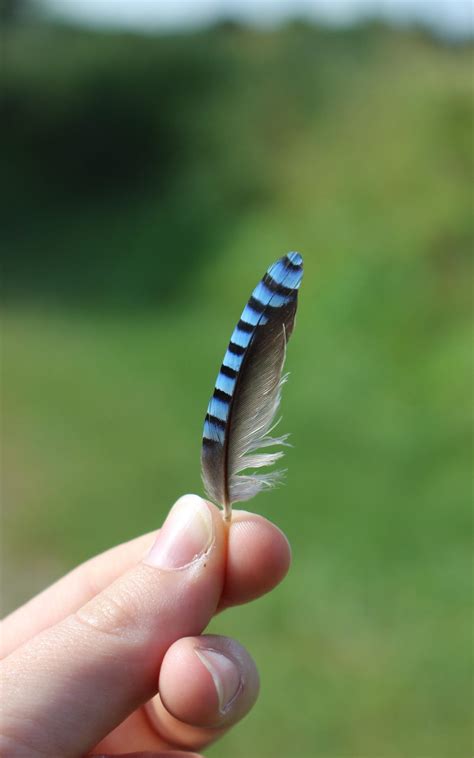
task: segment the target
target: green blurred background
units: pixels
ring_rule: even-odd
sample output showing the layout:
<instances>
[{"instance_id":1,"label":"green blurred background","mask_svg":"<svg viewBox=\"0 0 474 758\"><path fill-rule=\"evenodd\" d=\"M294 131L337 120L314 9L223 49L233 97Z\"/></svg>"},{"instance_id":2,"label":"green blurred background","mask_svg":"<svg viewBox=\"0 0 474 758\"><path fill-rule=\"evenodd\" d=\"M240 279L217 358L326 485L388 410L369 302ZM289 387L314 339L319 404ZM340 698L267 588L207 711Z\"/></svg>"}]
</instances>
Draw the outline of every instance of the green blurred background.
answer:
<instances>
[{"instance_id":1,"label":"green blurred background","mask_svg":"<svg viewBox=\"0 0 474 758\"><path fill-rule=\"evenodd\" d=\"M84 559L116 543L157 527L179 494L202 491L199 468L201 424L227 340L249 293L272 260L293 249L304 254L305 270L296 328L288 353L290 380L284 391L282 431L292 431L286 486L248 505L285 529L294 550L293 566L284 584L268 597L218 617L211 630L239 638L257 660L263 681L259 703L242 725L206 753L215 757L452 758L472 755L472 662L471 353L473 43L441 39L419 28L395 28L373 20L338 29L296 21L268 30L229 21L186 33L148 34L82 28L15 13L19 4L10 3L4 19L5 58L1 118L4 270L3 315L3 599L6 612Z\"/></svg>"}]
</instances>

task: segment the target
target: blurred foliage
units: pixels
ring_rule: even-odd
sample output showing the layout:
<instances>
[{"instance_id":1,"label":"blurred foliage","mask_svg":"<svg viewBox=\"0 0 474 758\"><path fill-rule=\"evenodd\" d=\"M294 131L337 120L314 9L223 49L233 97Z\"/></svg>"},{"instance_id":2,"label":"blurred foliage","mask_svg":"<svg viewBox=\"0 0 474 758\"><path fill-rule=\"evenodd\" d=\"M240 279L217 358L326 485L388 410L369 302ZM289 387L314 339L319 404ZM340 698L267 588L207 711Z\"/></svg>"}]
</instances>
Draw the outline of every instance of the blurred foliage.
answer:
<instances>
[{"instance_id":1,"label":"blurred foliage","mask_svg":"<svg viewBox=\"0 0 474 758\"><path fill-rule=\"evenodd\" d=\"M249 292L270 262L291 248L301 250L306 269L296 330L289 349L290 379L283 398L283 431L292 430L287 485L249 505L276 521L290 535L295 563L283 587L249 608L227 611L212 629L238 637L256 658L263 676L260 703L245 723L208 754L256 758L279 756L452 758L472 754L471 582L472 572L471 452L472 166L472 45L446 46L419 31L395 31L375 23L337 32L296 23L271 33L228 24L194 34L163 37L105 34L51 26L12 26L8 31L0 129L5 154L1 204L10 210L2 225L6 305L4 309L4 463L8 504L4 510L5 560L11 577L3 590L9 605L20 601L79 560L159 524L171 502L185 491L199 491L199 446L203 414L227 340Z\"/></svg>"},{"instance_id":2,"label":"blurred foliage","mask_svg":"<svg viewBox=\"0 0 474 758\"><path fill-rule=\"evenodd\" d=\"M349 33L331 32L298 24L275 34L263 34L227 24L222 28L190 36L150 38L96 34L73 29L11 28L5 40L7 65L3 85L1 120L5 157L3 189L10 210L4 223L7 287L12 294L36 294L66 301L90 299L155 305L168 297L175 297L200 262L212 256L247 213L273 208L288 178L285 174L292 151L319 140L346 101L364 112L377 90L384 97L383 77L393 77L391 64L407 68L405 57L423 50L425 59L451 57L452 51L436 49L428 38L400 37L377 25L362 27ZM454 140L460 164L465 165L469 152L469 100L454 92L451 103L438 103L444 114L439 139ZM423 129L423 116L412 103L415 128ZM436 95L425 94L421 106L436 108ZM324 173L318 179L322 186L330 178ZM469 57L467 51L458 51L457 58ZM381 114L373 112L374 128Z\"/></svg>"}]
</instances>

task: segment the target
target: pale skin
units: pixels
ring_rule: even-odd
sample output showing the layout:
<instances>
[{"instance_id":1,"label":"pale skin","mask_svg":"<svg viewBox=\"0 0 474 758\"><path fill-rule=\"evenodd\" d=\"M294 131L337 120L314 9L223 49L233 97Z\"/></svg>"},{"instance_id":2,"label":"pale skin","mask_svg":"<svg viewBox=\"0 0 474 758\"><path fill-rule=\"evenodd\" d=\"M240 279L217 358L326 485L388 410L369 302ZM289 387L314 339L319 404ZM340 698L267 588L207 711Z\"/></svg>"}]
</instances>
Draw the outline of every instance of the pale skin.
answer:
<instances>
[{"instance_id":1,"label":"pale skin","mask_svg":"<svg viewBox=\"0 0 474 758\"><path fill-rule=\"evenodd\" d=\"M260 683L255 665L245 648L231 638L202 634L212 617L222 609L251 601L274 588L284 577L290 565L290 548L283 533L266 519L244 511L233 511L231 524L224 523L220 509L196 496L185 496L176 503L162 529L118 546L84 563L2 621L2 713L0 727L0 754L16 758L100 756L122 755L191 758L241 720L255 704Z\"/></svg>"}]
</instances>

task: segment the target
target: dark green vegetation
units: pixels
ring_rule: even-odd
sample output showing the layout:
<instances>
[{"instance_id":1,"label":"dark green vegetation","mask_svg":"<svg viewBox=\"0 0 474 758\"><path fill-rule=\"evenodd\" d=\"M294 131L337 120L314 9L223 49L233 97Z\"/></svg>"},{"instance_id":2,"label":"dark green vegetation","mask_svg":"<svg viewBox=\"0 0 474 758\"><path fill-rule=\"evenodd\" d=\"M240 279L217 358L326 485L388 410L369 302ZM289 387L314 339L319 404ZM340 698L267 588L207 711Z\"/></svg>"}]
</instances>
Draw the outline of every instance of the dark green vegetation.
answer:
<instances>
[{"instance_id":1,"label":"dark green vegetation","mask_svg":"<svg viewBox=\"0 0 474 758\"><path fill-rule=\"evenodd\" d=\"M237 636L255 656L262 674L262 697L252 716L209 755L236 757L455 758L471 754L472 673L469 662L471 630L470 337L472 224L472 49L445 47L422 35L372 26L336 33L297 25L271 34L227 26L197 35L162 38L104 35L61 29L12 30L8 38L1 141L7 148L3 187L10 210L3 229L7 283L4 313L4 465L9 496L4 521L9 603L14 604L92 553L159 525L170 504L185 491L200 492L199 459L202 418L227 341L247 296L269 263L291 248L304 253L306 270L296 328L288 353L290 380L284 392L282 431L292 431L286 486L247 505L277 522L288 534L295 552L292 572L279 590L252 606L227 612L214 623L213 630Z\"/></svg>"}]
</instances>

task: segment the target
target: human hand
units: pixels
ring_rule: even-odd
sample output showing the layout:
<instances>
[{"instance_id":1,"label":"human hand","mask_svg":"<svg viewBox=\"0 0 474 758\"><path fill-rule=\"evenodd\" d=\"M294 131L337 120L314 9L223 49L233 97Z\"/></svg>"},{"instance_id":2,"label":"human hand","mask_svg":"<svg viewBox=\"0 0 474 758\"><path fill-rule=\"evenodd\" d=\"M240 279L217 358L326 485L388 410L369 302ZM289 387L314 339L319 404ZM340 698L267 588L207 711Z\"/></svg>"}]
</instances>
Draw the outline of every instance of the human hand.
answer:
<instances>
[{"instance_id":1,"label":"human hand","mask_svg":"<svg viewBox=\"0 0 474 758\"><path fill-rule=\"evenodd\" d=\"M251 657L234 639L201 634L215 613L227 607L245 603L269 591L281 581L290 566L290 548L284 535L265 518L243 511L234 511L228 534L219 509L200 498L188 495L178 499L158 535L147 534L114 548L84 563L6 618L2 627L3 712L0 730L0 754L14 758L126 754L185 758L222 735L248 712L258 696L258 673Z\"/></svg>"}]
</instances>

